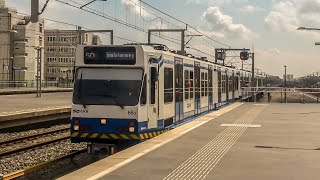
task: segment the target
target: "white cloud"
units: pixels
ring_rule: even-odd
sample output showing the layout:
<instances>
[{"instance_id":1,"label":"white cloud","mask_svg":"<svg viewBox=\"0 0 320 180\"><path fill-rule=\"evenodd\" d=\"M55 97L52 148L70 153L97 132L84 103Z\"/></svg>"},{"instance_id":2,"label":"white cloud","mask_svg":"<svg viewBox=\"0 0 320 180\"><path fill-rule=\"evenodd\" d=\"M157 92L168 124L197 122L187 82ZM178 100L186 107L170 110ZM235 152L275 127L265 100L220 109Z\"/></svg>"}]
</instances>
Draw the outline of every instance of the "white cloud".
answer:
<instances>
[{"instance_id":1,"label":"white cloud","mask_svg":"<svg viewBox=\"0 0 320 180\"><path fill-rule=\"evenodd\" d=\"M272 9L265 19L265 25L267 29L270 29L276 31L286 31L284 32L296 31L298 22L296 10L296 6L293 2L289 1L282 1L275 4L274 5Z\"/></svg>"},{"instance_id":2,"label":"white cloud","mask_svg":"<svg viewBox=\"0 0 320 180\"><path fill-rule=\"evenodd\" d=\"M187 0L187 2L185 3L190 4L201 4L202 2L202 0Z\"/></svg>"},{"instance_id":3,"label":"white cloud","mask_svg":"<svg viewBox=\"0 0 320 180\"><path fill-rule=\"evenodd\" d=\"M258 6L252 5L248 4L250 5L246 5L239 11L246 13L263 12L266 11L265 9Z\"/></svg>"},{"instance_id":4,"label":"white cloud","mask_svg":"<svg viewBox=\"0 0 320 180\"><path fill-rule=\"evenodd\" d=\"M240 38L249 39L250 36L255 34L252 31L244 25L242 24L237 24L233 22L233 18L231 16L223 14L220 10L219 7L214 6L210 6L203 14L202 16L202 20L206 22L208 26L209 31L213 31L212 33L223 35L223 37L234 38Z\"/></svg>"},{"instance_id":5,"label":"white cloud","mask_svg":"<svg viewBox=\"0 0 320 180\"><path fill-rule=\"evenodd\" d=\"M277 48L271 48L269 49L257 49L255 50L256 54L261 55L270 55L268 56L280 55L281 53L281 51Z\"/></svg>"},{"instance_id":6,"label":"white cloud","mask_svg":"<svg viewBox=\"0 0 320 180\"><path fill-rule=\"evenodd\" d=\"M265 19L265 28L275 31L292 32L296 32L297 28L302 24L320 24L320 0L283 0L281 1L275 1L274 5L273 5L272 9Z\"/></svg>"},{"instance_id":7,"label":"white cloud","mask_svg":"<svg viewBox=\"0 0 320 180\"><path fill-rule=\"evenodd\" d=\"M144 6L141 4L139 0L121 0L121 2L125 8L129 9L131 12L137 14L141 14L141 16L148 17L150 16L150 13L146 11Z\"/></svg>"},{"instance_id":8,"label":"white cloud","mask_svg":"<svg viewBox=\"0 0 320 180\"><path fill-rule=\"evenodd\" d=\"M162 21L153 21L150 26L149 29L168 29L168 28L167 24L162 23Z\"/></svg>"},{"instance_id":9,"label":"white cloud","mask_svg":"<svg viewBox=\"0 0 320 180\"><path fill-rule=\"evenodd\" d=\"M235 4L244 3L248 3L248 0L210 0L209 3L211 5L215 5L230 4Z\"/></svg>"}]
</instances>

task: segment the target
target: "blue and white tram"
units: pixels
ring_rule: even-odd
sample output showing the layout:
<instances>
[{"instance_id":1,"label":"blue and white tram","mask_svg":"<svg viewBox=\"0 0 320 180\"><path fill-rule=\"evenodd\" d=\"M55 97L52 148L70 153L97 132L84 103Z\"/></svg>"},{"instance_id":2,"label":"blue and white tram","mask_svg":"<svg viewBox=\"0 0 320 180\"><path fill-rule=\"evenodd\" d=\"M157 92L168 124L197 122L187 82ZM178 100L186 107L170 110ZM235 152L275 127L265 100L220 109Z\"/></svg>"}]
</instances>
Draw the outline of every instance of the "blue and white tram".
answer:
<instances>
[{"instance_id":1,"label":"blue and white tram","mask_svg":"<svg viewBox=\"0 0 320 180\"><path fill-rule=\"evenodd\" d=\"M82 45L77 48L76 68L71 123L71 130L72 142L112 143L122 140L142 140L152 138L161 134L169 127L181 123L184 119L210 111L225 103L234 101L241 97L240 79L243 72L208 62L172 53L163 49L162 45L134 45L112 46L88 46Z\"/></svg>"}]
</instances>

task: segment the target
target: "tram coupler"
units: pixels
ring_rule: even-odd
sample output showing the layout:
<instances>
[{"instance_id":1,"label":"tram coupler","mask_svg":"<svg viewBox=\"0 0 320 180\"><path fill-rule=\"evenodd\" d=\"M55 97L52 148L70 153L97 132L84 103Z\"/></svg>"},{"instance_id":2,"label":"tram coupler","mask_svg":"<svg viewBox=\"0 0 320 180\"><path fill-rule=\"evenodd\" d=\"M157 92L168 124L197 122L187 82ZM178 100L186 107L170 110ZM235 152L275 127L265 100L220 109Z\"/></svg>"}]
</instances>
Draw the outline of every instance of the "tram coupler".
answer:
<instances>
[{"instance_id":1,"label":"tram coupler","mask_svg":"<svg viewBox=\"0 0 320 180\"><path fill-rule=\"evenodd\" d=\"M109 144L93 143L88 143L87 146L87 152L90 154L97 154L101 153L109 155L112 155L116 153L117 151L117 145L115 144Z\"/></svg>"}]
</instances>

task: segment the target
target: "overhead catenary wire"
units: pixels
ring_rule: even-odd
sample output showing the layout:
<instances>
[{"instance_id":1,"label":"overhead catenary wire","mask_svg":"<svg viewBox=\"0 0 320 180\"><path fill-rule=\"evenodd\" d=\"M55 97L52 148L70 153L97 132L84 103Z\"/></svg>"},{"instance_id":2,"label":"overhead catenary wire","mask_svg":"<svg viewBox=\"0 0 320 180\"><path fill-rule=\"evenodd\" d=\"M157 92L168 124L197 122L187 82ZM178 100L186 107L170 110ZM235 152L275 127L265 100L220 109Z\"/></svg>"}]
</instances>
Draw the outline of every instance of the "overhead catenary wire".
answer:
<instances>
[{"instance_id":1,"label":"overhead catenary wire","mask_svg":"<svg viewBox=\"0 0 320 180\"><path fill-rule=\"evenodd\" d=\"M121 20L111 16L103 13L91 8L87 7L85 8L87 9L81 9L85 11L93 14L107 19L115 22L126 26L146 33L148 32L145 29ZM182 44L173 40L178 40L176 39L172 40L172 38L167 37L163 35L162 36L155 34L154 35L162 39L166 40L175 44L181 45ZM80 8L74 5L64 1L60 0L56 0L56 1L70 6L76 8ZM201 33L204 36L214 41L217 41L209 37L201 32ZM81 5L80 3L73 1L75 0L70 0L70 1L79 5ZM200 32L196 29L190 26L193 29L198 32ZM139 6L138 4L133 2L137 7L138 6ZM183 21L177 20L180 22L184 23ZM186 28L188 25L189 24L186 24ZM143 0L142 3L144 3ZM175 20L177 19L175 18L174 18ZM165 14L167 15L166 12ZM171 22L170 24L172 24ZM132 2L131 0L130 1Z\"/></svg>"},{"instance_id":2,"label":"overhead catenary wire","mask_svg":"<svg viewBox=\"0 0 320 180\"><path fill-rule=\"evenodd\" d=\"M46 0L46 1L43 7L39 13L40 16L45 10L50 0Z\"/></svg>"},{"instance_id":3,"label":"overhead catenary wire","mask_svg":"<svg viewBox=\"0 0 320 180\"><path fill-rule=\"evenodd\" d=\"M81 9L77 6L73 4L60 0L54 0L58 2L69 6L80 10L85 11L87 12L101 17L115 22L120 24L137 30L146 33L148 33L148 31L143 28L139 27L121 20L111 16L98 11L94 9L88 7ZM154 35L169 42L180 45L182 43L177 42L173 40L168 37L164 36ZM73 2L78 4L80 4L72 0L69 1Z\"/></svg>"},{"instance_id":4,"label":"overhead catenary wire","mask_svg":"<svg viewBox=\"0 0 320 180\"><path fill-rule=\"evenodd\" d=\"M86 27L85 27L81 25L70 23L61 21L48 18L42 17L40 18L51 22L52 22L60 24L72 26L77 27L81 27L87 30L93 30L93 29ZM114 36L114 38L115 38L131 42L133 42L137 43L137 41L133 40L118 36ZM28 16L30 16L30 14L22 13L20 13L20 14ZM110 36L110 34L106 33L100 33L103 34Z\"/></svg>"},{"instance_id":5,"label":"overhead catenary wire","mask_svg":"<svg viewBox=\"0 0 320 180\"><path fill-rule=\"evenodd\" d=\"M199 30L195 28L189 24L169 14L153 6L152 5L141 0L139 0L140 2L144 4L161 13L181 23L186 25L186 27L188 27L192 29L198 33L215 42L221 45L228 47L230 47L230 46L224 43L218 41L210 37L204 33Z\"/></svg>"}]
</instances>

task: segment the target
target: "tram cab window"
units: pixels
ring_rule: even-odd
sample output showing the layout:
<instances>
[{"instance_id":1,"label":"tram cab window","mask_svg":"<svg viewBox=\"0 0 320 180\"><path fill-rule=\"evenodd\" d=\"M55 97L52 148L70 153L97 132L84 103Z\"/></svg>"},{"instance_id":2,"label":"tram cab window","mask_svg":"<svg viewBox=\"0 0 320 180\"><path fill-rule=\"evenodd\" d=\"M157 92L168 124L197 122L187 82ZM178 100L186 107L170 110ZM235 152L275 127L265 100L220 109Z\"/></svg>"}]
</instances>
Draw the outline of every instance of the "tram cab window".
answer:
<instances>
[{"instance_id":1,"label":"tram cab window","mask_svg":"<svg viewBox=\"0 0 320 180\"><path fill-rule=\"evenodd\" d=\"M150 104L153 105L155 104L155 102L156 98L155 100L156 87L157 75L158 77L157 69L155 67L151 67L150 72L151 79L150 90Z\"/></svg>"},{"instance_id":2,"label":"tram cab window","mask_svg":"<svg viewBox=\"0 0 320 180\"><path fill-rule=\"evenodd\" d=\"M142 90L141 95L140 101L140 105L146 105L147 101L147 92L146 94L147 90L147 77L145 74L144 78Z\"/></svg>"},{"instance_id":3,"label":"tram cab window","mask_svg":"<svg viewBox=\"0 0 320 180\"><path fill-rule=\"evenodd\" d=\"M143 73L143 69L130 69L93 68L79 68L76 73L73 101L74 104L91 105L111 105L118 106L122 108L125 106L134 106L138 105L141 92Z\"/></svg>"}]
</instances>

